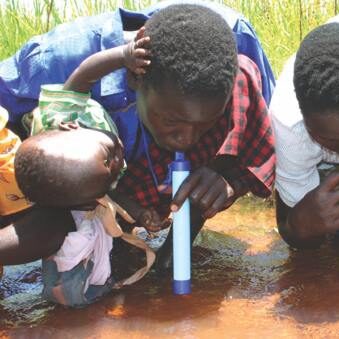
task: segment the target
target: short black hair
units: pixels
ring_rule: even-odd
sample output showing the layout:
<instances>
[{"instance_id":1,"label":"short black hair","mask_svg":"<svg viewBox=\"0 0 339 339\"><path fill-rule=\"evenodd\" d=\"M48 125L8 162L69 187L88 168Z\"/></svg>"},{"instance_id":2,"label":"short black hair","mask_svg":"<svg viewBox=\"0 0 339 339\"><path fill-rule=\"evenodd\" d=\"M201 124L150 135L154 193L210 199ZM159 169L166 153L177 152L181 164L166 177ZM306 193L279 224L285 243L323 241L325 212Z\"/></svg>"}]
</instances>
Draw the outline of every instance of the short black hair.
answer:
<instances>
[{"instance_id":1,"label":"short black hair","mask_svg":"<svg viewBox=\"0 0 339 339\"><path fill-rule=\"evenodd\" d=\"M188 4L169 5L153 15L145 24L145 35L150 37L151 63L144 78L145 85L157 89L163 84L168 83L173 84L185 95L210 97L217 95L227 95L231 93L238 64L237 59L237 51L233 33L226 21L217 13L205 6Z\"/></svg>"},{"instance_id":2,"label":"short black hair","mask_svg":"<svg viewBox=\"0 0 339 339\"><path fill-rule=\"evenodd\" d=\"M95 175L95 170L90 155L81 161L73 158L68 152L70 145L67 136L71 136L72 132L68 132L56 130L50 130L31 137L27 139L21 144L16 153L14 163L16 180L20 189L28 200L46 206L53 206L68 207L80 205L88 202L86 193L91 191L100 192L104 195L106 189L109 184L109 180L99 180ZM71 147L81 154L86 154L86 146L81 143L76 143ZM55 154L48 149L52 144L55 149L60 148L59 154Z\"/></svg>"},{"instance_id":3,"label":"short black hair","mask_svg":"<svg viewBox=\"0 0 339 339\"><path fill-rule=\"evenodd\" d=\"M310 32L303 40L297 53L294 68L294 85L296 94L302 114L307 115L318 113L324 113L330 110L339 110L339 23L330 23L318 27Z\"/></svg>"}]
</instances>

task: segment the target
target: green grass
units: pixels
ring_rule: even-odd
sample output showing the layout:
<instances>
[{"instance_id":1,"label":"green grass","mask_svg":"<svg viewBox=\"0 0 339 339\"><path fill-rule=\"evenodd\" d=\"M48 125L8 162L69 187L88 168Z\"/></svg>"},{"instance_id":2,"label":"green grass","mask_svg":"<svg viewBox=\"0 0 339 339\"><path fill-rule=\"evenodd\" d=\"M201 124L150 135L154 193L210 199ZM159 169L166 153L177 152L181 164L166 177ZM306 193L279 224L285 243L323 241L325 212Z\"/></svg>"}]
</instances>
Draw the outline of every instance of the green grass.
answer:
<instances>
[{"instance_id":1,"label":"green grass","mask_svg":"<svg viewBox=\"0 0 339 339\"><path fill-rule=\"evenodd\" d=\"M224 2L237 9L245 15L251 22L260 39L274 71L276 75L280 72L283 65L287 58L296 51L301 41L306 34L315 27L324 23L338 12L338 4L336 0L229 0Z\"/></svg>"},{"instance_id":2,"label":"green grass","mask_svg":"<svg viewBox=\"0 0 339 339\"><path fill-rule=\"evenodd\" d=\"M260 38L275 74L279 74L283 64L290 54L295 52L302 38L313 28L323 23L337 12L339 0L225 0L224 3L238 10L248 17ZM71 20L79 16L91 15L115 9L122 2L118 0L64 0L64 5L60 5L61 0L6 0L0 3L0 59L10 56L26 41L32 36L45 32L60 23ZM123 6L129 9L140 9L155 3L155 0L123 0ZM29 8L25 7L27 3L31 4Z\"/></svg>"}]
</instances>

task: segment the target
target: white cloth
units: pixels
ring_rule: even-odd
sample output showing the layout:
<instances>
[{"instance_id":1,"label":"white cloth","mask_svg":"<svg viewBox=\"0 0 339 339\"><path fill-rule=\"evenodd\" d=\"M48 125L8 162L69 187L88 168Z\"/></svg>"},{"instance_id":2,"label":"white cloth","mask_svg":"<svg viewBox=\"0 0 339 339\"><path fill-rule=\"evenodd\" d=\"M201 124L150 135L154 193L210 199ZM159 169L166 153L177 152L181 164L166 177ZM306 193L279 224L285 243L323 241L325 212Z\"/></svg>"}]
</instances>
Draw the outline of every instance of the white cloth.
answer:
<instances>
[{"instance_id":1,"label":"white cloth","mask_svg":"<svg viewBox=\"0 0 339 339\"><path fill-rule=\"evenodd\" d=\"M300 111L295 92L293 82L293 78L295 55L293 55L287 62L277 82L270 105L270 109L272 124L276 142L276 178L275 187L285 204L292 207L298 202L310 191L319 185L320 180L317 165L322 161L330 163L339 163L339 154L326 149L311 139L305 127L302 115Z\"/></svg>"},{"instance_id":2,"label":"white cloth","mask_svg":"<svg viewBox=\"0 0 339 339\"><path fill-rule=\"evenodd\" d=\"M98 217L91 219L85 218L87 212L81 211L71 211L76 225L77 231L69 233L65 239L63 244L59 251L54 255L53 259L56 263L59 272L69 271L81 262L91 260L93 263L93 269L88 278L86 283L85 292L87 289L88 285L104 285L111 274L110 255L113 245L113 238L107 234L102 223Z\"/></svg>"}]
</instances>

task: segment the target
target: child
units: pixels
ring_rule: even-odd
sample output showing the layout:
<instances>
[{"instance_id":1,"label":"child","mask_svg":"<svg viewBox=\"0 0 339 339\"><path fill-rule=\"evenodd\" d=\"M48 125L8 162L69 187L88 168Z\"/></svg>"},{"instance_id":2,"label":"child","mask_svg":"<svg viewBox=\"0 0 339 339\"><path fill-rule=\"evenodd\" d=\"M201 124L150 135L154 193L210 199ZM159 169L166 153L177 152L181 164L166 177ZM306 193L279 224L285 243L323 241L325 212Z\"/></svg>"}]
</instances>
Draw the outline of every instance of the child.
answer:
<instances>
[{"instance_id":1,"label":"child","mask_svg":"<svg viewBox=\"0 0 339 339\"><path fill-rule=\"evenodd\" d=\"M149 37L144 37L144 26L138 32L133 42L94 54L83 61L80 67L74 71L64 85L43 85L39 100L39 107L33 111L33 117L31 131L32 136L42 131L59 128L61 124L67 123L63 128L69 127L76 128L78 124L87 128L107 131L117 135L118 133L117 128L103 107L94 100L90 98L90 90L94 82L115 70L124 67L133 72L134 76L147 73L145 67L151 63L148 57L150 53L145 47L150 41ZM124 208L128 209L139 225L145 226L148 230L157 231L170 225L170 220L166 218L162 220L153 208L143 209L124 194L117 194L110 192L115 201L118 201ZM68 124L71 122L77 123L75 124Z\"/></svg>"},{"instance_id":2,"label":"child","mask_svg":"<svg viewBox=\"0 0 339 339\"><path fill-rule=\"evenodd\" d=\"M69 233L59 251L51 259L43 261L44 295L50 300L71 306L82 306L94 301L111 290L113 286L131 283L139 279L148 271L154 260L154 254L142 241L122 232L115 220L116 207L127 222L134 224L135 220L105 195L111 188L116 186L117 175L123 167L122 147L116 135L117 131L113 122L108 120L105 110L88 96L92 82L117 68L125 66L136 74L146 73L143 67L149 64L149 60L143 59L148 55L147 50L141 48L150 38L143 38L144 29L140 29L134 42L93 55L84 61L86 72L80 69L73 73L64 86L43 86L40 98L39 108L33 112L32 134L39 133L27 139L22 145L16 155L15 165L17 181L27 198L42 206L71 208L77 231ZM111 241L104 231L112 236L121 236L124 240L144 249L147 254L147 265L128 279L118 283L111 278L109 255L112 248ZM168 218L161 222L155 211L142 209L122 194L119 199L137 218L141 226L155 230L169 226ZM63 131L43 132L43 130L53 130L59 126ZM93 210L90 214L74 210ZM86 128L78 127L78 123Z\"/></svg>"},{"instance_id":3,"label":"child","mask_svg":"<svg viewBox=\"0 0 339 339\"><path fill-rule=\"evenodd\" d=\"M116 211L130 223L134 223L134 219L124 210L113 202L105 194L116 181L123 166L122 147L116 136L109 132L104 133L98 130L75 128L63 131L59 130L43 132L24 141L17 151L15 159L16 178L19 186L25 195L33 202L51 207L72 209L72 213L76 226L76 230L68 234L61 248L55 255L43 260L43 281L44 285L43 296L49 300L68 306L83 306L97 300L112 290L139 280L149 270L156 257L144 242L129 234L123 233L116 220ZM146 251L147 265L139 270L130 277L121 281L114 280L111 273L110 254L112 247L112 237L120 237L124 240Z\"/></svg>"}]
</instances>

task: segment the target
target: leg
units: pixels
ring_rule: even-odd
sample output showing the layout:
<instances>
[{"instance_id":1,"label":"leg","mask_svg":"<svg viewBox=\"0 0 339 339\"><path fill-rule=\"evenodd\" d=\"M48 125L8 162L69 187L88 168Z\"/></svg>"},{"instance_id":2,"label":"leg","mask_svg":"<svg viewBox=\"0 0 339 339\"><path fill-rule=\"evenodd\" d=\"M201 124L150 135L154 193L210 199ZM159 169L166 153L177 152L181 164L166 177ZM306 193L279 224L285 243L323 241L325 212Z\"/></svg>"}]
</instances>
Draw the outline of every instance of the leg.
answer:
<instances>
[{"instance_id":1,"label":"leg","mask_svg":"<svg viewBox=\"0 0 339 339\"><path fill-rule=\"evenodd\" d=\"M10 217L0 217L1 227L6 222L5 227L0 230L0 265L12 265L21 264L49 256L56 252L62 244L67 233L73 230L75 226L73 219L69 210L51 208L33 207L25 211Z\"/></svg>"},{"instance_id":2,"label":"leg","mask_svg":"<svg viewBox=\"0 0 339 339\"><path fill-rule=\"evenodd\" d=\"M155 265L155 269L160 273L170 268L172 264L173 241L173 237L172 228L171 228L166 239L164 243L158 251L156 260ZM201 215L200 211L198 209L191 205L191 214L190 212L191 220L191 245L194 241L204 224L205 220Z\"/></svg>"}]
</instances>

